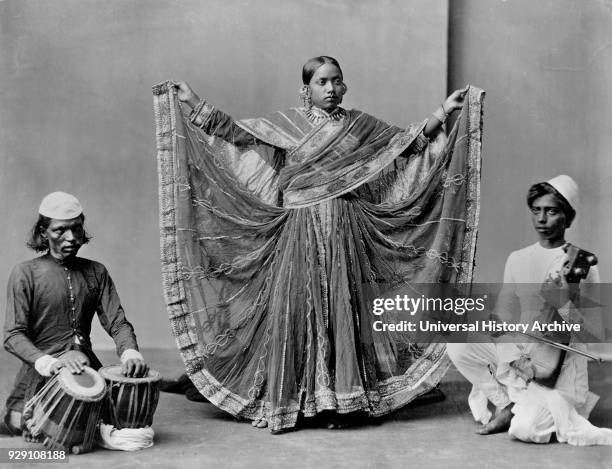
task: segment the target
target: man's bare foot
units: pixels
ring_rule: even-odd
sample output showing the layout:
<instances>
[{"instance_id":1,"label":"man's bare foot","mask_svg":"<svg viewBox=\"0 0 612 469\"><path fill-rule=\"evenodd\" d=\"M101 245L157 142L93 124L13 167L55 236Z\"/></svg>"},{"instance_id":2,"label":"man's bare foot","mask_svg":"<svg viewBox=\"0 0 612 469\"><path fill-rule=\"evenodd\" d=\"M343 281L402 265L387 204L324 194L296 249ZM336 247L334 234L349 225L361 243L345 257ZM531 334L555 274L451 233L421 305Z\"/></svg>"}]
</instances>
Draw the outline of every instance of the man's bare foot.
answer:
<instances>
[{"instance_id":1,"label":"man's bare foot","mask_svg":"<svg viewBox=\"0 0 612 469\"><path fill-rule=\"evenodd\" d=\"M491 421L479 428L476 432L481 435L485 435L504 432L508 430L513 416L512 412L511 412L513 404L511 404L500 410L498 410L495 416Z\"/></svg>"},{"instance_id":2,"label":"man's bare foot","mask_svg":"<svg viewBox=\"0 0 612 469\"><path fill-rule=\"evenodd\" d=\"M185 394L187 389L193 386L193 384L185 372L179 376L175 378L163 378L160 380L159 387L160 391L170 393Z\"/></svg>"},{"instance_id":3,"label":"man's bare foot","mask_svg":"<svg viewBox=\"0 0 612 469\"><path fill-rule=\"evenodd\" d=\"M252 421L252 426L258 428L264 428L268 427L268 423L266 419L266 418L261 417L263 418L259 418Z\"/></svg>"}]
</instances>

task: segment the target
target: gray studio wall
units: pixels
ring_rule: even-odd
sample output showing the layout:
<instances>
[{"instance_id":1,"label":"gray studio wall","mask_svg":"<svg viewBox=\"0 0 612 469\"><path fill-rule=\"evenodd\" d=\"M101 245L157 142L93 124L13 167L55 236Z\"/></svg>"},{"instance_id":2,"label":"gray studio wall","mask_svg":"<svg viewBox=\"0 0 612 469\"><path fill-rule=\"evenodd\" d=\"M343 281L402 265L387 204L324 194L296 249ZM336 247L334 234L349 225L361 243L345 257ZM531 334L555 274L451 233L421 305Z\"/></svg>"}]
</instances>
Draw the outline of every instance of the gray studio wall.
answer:
<instances>
[{"instance_id":1,"label":"gray studio wall","mask_svg":"<svg viewBox=\"0 0 612 469\"><path fill-rule=\"evenodd\" d=\"M308 57L321 54L335 55L342 63L349 88L346 106L360 108L400 126L424 118L442 101L446 90L447 1L266 0L204 1L132 0L7 0L0 2L0 74L3 83L0 94L0 218L3 222L3 245L0 254L0 309L4 310L6 282L11 265L32 256L23 243L42 195L60 189L77 194L86 209L88 227L96 238L81 253L106 263L116 283L126 310L136 329L142 347L174 347L162 301L157 232L157 183L151 85L166 79L187 79L201 95L239 119L297 105L301 66ZM112 347L112 342L96 326L93 339L98 348Z\"/></svg>"},{"instance_id":2,"label":"gray studio wall","mask_svg":"<svg viewBox=\"0 0 612 469\"><path fill-rule=\"evenodd\" d=\"M569 241L599 254L602 282L612 282L612 251L609 245L612 228L612 220L608 215L612 201L611 179L612 173L612 44L612 2L601 0L454 0L450 2L449 61L449 87L473 82L488 91L486 100L481 222L478 250L477 281L502 281L504 263L508 253L536 241L524 197L531 184L564 173L573 176L580 186L581 202L577 219L567 234Z\"/></svg>"},{"instance_id":3,"label":"gray studio wall","mask_svg":"<svg viewBox=\"0 0 612 469\"><path fill-rule=\"evenodd\" d=\"M577 218L567 235L567 240L598 254L602 281L606 283L604 305L612 301L609 285L612 281L612 250L610 244L612 221L609 214L612 203L612 92L612 2L605 0L451 0L449 15L449 87L472 83L487 89L482 187L482 207L477 262L477 281L498 282L502 280L505 259L510 252L535 242L535 237L525 202L525 194L531 184L564 173L572 176L579 183L581 200ZM612 360L612 344L592 346L594 352ZM608 329L612 329L612 316L607 314Z\"/></svg>"}]
</instances>

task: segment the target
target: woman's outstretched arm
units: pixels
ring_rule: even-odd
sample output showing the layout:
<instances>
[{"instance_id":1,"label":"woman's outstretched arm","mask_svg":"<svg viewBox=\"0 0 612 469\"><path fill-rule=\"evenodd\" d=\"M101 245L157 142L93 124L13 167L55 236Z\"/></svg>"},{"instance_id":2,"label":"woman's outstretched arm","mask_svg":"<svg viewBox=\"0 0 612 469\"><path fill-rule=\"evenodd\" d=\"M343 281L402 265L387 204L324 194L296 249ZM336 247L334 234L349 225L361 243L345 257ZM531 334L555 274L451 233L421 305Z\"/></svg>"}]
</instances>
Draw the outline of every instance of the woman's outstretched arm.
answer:
<instances>
[{"instance_id":1,"label":"woman's outstretched arm","mask_svg":"<svg viewBox=\"0 0 612 469\"><path fill-rule=\"evenodd\" d=\"M178 99L192 109L190 120L193 124L199 127L208 134L222 138L230 143L237 145L252 145L257 143L257 139L253 135L236 125L233 118L200 99L196 93L191 88L188 83L182 81L174 83L178 91L177 94Z\"/></svg>"},{"instance_id":2,"label":"woman's outstretched arm","mask_svg":"<svg viewBox=\"0 0 612 469\"><path fill-rule=\"evenodd\" d=\"M432 118L429 119L422 133L428 138L434 135L452 112L462 108L468 88L467 86L466 88L454 91L442 104L432 115Z\"/></svg>"}]
</instances>

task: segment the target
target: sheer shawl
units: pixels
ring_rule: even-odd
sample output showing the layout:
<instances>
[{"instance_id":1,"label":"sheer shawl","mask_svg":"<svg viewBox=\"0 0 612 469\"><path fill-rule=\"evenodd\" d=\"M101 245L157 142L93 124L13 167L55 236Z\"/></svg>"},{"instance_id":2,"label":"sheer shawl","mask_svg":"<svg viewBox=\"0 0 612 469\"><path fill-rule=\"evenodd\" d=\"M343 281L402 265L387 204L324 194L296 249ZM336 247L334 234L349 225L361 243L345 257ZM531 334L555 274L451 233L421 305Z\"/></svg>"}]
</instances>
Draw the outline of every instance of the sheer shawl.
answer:
<instances>
[{"instance_id":1,"label":"sheer shawl","mask_svg":"<svg viewBox=\"0 0 612 469\"><path fill-rule=\"evenodd\" d=\"M153 88L159 175L161 255L163 291L172 330L188 374L200 392L214 404L242 419L266 418L272 431L294 426L299 413L309 417L325 409L342 413L361 411L377 417L398 408L436 385L448 367L444 344L410 344L402 337L372 332L371 301L383 285L397 283L472 282L480 198L480 159L483 91L470 87L463 110L448 138L441 135L430 144L423 143L422 122L402 131L360 111L348 111L345 119L312 124L302 109L294 109L264 118L233 122L221 129L218 111L205 108L206 132L194 126L181 107L170 81Z\"/></svg>"}]
</instances>

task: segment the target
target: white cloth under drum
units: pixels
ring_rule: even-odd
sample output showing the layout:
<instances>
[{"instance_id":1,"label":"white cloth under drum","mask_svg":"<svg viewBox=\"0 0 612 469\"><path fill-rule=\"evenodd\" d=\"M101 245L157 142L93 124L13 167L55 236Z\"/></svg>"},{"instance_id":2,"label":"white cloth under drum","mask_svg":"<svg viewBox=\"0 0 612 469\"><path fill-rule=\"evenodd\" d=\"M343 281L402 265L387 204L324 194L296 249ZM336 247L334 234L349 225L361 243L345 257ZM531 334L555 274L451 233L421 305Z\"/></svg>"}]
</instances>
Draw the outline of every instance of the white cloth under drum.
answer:
<instances>
[{"instance_id":1,"label":"white cloth under drum","mask_svg":"<svg viewBox=\"0 0 612 469\"><path fill-rule=\"evenodd\" d=\"M136 451L148 448L153 446L154 434L154 430L150 427L117 429L111 425L100 423L99 432L100 437L98 443L101 447L113 450L132 451Z\"/></svg>"}]
</instances>

